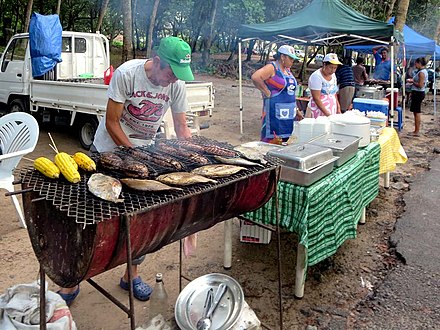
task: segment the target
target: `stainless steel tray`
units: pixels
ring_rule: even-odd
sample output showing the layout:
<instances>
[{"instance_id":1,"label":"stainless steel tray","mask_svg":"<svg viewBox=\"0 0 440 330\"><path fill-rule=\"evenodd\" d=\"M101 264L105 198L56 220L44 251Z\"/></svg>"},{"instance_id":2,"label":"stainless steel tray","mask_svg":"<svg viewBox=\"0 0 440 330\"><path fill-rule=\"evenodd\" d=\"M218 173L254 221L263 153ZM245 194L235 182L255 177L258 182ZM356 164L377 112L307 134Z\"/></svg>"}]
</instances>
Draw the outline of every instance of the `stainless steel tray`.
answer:
<instances>
[{"instance_id":1,"label":"stainless steel tray","mask_svg":"<svg viewBox=\"0 0 440 330\"><path fill-rule=\"evenodd\" d=\"M196 326L197 322L202 316L206 296L209 289L213 288L215 293L219 285L223 283L227 285L227 289L212 317L212 322L211 329L224 330L230 329L241 317L244 301L244 293L239 283L231 277L220 273L213 273L199 277L188 284L179 295L175 305L175 320L180 329L191 330L197 330Z\"/></svg>"},{"instance_id":2,"label":"stainless steel tray","mask_svg":"<svg viewBox=\"0 0 440 330\"><path fill-rule=\"evenodd\" d=\"M340 158L335 162L335 166L338 167L342 165L356 155L361 138L353 136L341 134L331 133L324 135L310 141L309 144L311 144L323 147L330 148L335 156Z\"/></svg>"},{"instance_id":3,"label":"stainless steel tray","mask_svg":"<svg viewBox=\"0 0 440 330\"><path fill-rule=\"evenodd\" d=\"M319 165L324 163L333 158L333 154L331 149L309 144L303 144L299 145L291 145L270 151L269 150L268 155L278 158L284 161L284 166L304 171L312 169Z\"/></svg>"},{"instance_id":4,"label":"stainless steel tray","mask_svg":"<svg viewBox=\"0 0 440 330\"><path fill-rule=\"evenodd\" d=\"M288 182L302 186L309 186L332 172L335 163L340 157L332 157L331 159L310 170L301 170L289 167L283 166L281 167L280 180Z\"/></svg>"}]
</instances>

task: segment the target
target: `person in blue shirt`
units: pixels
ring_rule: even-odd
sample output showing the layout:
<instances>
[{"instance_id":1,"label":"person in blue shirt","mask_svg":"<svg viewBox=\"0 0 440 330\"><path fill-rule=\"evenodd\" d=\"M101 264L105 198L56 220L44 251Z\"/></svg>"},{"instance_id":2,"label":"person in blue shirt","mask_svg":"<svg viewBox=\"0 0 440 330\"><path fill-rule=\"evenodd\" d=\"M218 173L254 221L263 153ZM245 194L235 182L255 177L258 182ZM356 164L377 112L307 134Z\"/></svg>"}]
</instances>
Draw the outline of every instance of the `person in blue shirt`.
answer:
<instances>
[{"instance_id":1,"label":"person in blue shirt","mask_svg":"<svg viewBox=\"0 0 440 330\"><path fill-rule=\"evenodd\" d=\"M383 46L378 46L373 48L373 53L375 60L375 69L373 75L373 79L377 80L388 81L390 80L391 72L391 59L388 58L388 48Z\"/></svg>"},{"instance_id":2,"label":"person in blue shirt","mask_svg":"<svg viewBox=\"0 0 440 330\"><path fill-rule=\"evenodd\" d=\"M343 64L339 66L335 72L339 89L338 95L341 112L343 113L350 109L352 101L354 96L355 90L355 80L352 66L351 65L351 56L345 56L343 62Z\"/></svg>"}]
</instances>

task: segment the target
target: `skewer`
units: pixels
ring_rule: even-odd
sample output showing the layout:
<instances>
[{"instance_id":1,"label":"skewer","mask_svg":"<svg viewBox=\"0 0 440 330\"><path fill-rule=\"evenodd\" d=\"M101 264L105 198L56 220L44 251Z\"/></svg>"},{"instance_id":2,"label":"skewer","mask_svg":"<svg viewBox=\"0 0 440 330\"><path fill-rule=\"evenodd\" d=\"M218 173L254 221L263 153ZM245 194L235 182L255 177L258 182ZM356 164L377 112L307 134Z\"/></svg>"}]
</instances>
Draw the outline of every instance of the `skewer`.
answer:
<instances>
[{"instance_id":1,"label":"skewer","mask_svg":"<svg viewBox=\"0 0 440 330\"><path fill-rule=\"evenodd\" d=\"M57 154L58 152L59 151L55 148L57 147L55 147L50 144L49 145Z\"/></svg>"},{"instance_id":2,"label":"skewer","mask_svg":"<svg viewBox=\"0 0 440 330\"><path fill-rule=\"evenodd\" d=\"M34 160L26 157L22 157L22 159L32 162L34 162Z\"/></svg>"},{"instance_id":3,"label":"skewer","mask_svg":"<svg viewBox=\"0 0 440 330\"><path fill-rule=\"evenodd\" d=\"M59 153L55 143L49 131L48 134L48 135L53 145L52 147L50 144L49 144L56 153Z\"/></svg>"},{"instance_id":4,"label":"skewer","mask_svg":"<svg viewBox=\"0 0 440 330\"><path fill-rule=\"evenodd\" d=\"M33 188L28 188L26 189L20 190L16 190L12 192L9 192L5 193L5 196L10 196L14 195L21 194L28 192L33 191Z\"/></svg>"}]
</instances>

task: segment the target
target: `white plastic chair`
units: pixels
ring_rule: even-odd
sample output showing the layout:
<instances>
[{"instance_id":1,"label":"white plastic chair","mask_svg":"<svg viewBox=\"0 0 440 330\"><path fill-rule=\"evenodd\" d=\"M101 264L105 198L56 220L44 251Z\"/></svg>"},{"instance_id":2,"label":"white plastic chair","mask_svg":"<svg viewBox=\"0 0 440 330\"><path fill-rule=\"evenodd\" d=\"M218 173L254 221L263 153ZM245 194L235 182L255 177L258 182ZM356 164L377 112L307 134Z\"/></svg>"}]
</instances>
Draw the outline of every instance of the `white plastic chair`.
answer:
<instances>
[{"instance_id":1,"label":"white plastic chair","mask_svg":"<svg viewBox=\"0 0 440 330\"><path fill-rule=\"evenodd\" d=\"M13 171L17 166L23 156L33 151L37 143L39 135L39 127L37 121L32 115L22 112L16 112L2 116L0 119L0 146L2 153L0 156L0 188L6 189L9 192L14 192L14 187L13 183L14 179ZM26 228L22 210L16 195L12 195L12 200L19 216L22 227Z\"/></svg>"}]
</instances>

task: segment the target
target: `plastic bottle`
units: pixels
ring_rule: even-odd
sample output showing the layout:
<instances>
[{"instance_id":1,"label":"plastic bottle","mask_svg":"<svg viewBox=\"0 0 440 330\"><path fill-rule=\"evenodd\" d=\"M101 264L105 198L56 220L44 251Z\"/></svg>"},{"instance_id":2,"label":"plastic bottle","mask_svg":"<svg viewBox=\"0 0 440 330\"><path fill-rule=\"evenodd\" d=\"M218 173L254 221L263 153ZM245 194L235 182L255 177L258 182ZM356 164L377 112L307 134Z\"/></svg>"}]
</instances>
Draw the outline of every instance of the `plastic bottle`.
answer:
<instances>
[{"instance_id":1,"label":"plastic bottle","mask_svg":"<svg viewBox=\"0 0 440 330\"><path fill-rule=\"evenodd\" d=\"M162 315L164 320L167 321L168 300L168 296L164 286L162 273L156 273L156 282L150 300L149 319L150 321L160 314Z\"/></svg>"}]
</instances>

